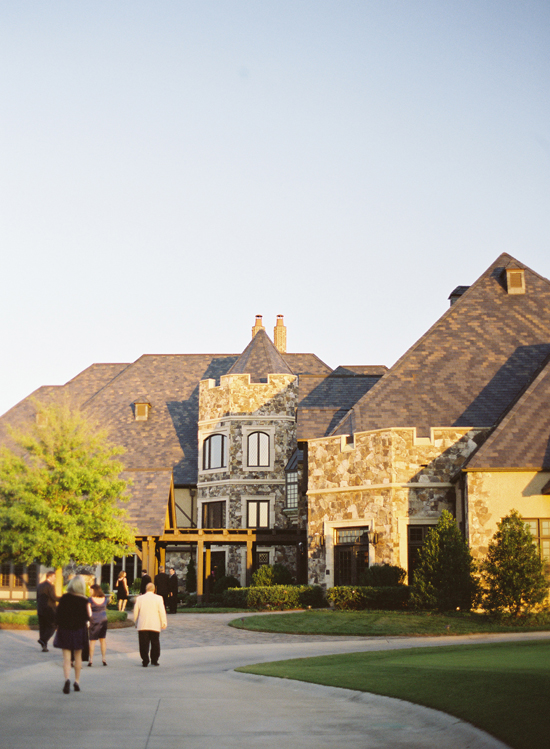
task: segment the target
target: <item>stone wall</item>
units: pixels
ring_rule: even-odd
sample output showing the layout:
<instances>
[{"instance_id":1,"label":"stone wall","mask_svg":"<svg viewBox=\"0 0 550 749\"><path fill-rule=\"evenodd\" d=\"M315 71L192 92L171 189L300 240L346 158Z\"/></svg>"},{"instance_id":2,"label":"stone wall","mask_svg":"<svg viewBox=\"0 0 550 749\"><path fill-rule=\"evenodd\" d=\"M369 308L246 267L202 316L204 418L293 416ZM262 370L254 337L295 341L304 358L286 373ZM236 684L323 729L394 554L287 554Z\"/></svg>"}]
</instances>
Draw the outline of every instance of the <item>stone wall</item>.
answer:
<instances>
[{"instance_id":1,"label":"stone wall","mask_svg":"<svg viewBox=\"0 0 550 749\"><path fill-rule=\"evenodd\" d=\"M327 544L324 548L319 541L338 522L349 525L356 521L359 525L366 522L379 536L378 545L369 549L371 562L397 564L406 567L407 525L416 521L426 523L431 518L436 522L443 509L456 513L456 491L453 483L459 470L484 436L484 431L453 428L432 429L431 438L416 438L416 429L397 428L355 434L353 444L347 444L345 436L311 440L308 446L309 547L309 576L312 583L324 584L326 577Z\"/></svg>"}]
</instances>

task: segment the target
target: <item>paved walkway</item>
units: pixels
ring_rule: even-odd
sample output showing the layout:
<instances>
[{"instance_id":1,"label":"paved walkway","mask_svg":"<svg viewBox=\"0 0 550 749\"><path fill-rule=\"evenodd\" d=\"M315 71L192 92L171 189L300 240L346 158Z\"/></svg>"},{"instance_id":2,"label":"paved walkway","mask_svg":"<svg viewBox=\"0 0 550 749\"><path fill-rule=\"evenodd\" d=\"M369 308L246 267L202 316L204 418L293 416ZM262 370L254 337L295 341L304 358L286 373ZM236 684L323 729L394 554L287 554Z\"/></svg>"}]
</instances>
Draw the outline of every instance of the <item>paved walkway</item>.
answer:
<instances>
[{"instance_id":1,"label":"paved walkway","mask_svg":"<svg viewBox=\"0 0 550 749\"><path fill-rule=\"evenodd\" d=\"M81 680L82 692L62 695L61 651L40 652L35 631L0 631L0 749L46 745L62 749L119 749L128 745L135 749L215 749L249 748L322 749L340 744L360 749L496 749L505 746L491 737L451 716L398 700L352 691L237 673L232 669L241 665L302 656L515 639L550 637L550 633L436 638L354 638L315 636L274 635L237 630L226 625L235 614L181 614L168 617L169 628L161 636L161 668L142 668L137 649L137 634L133 628L108 631L108 668L103 668L98 652L93 668L84 668Z\"/></svg>"}]
</instances>

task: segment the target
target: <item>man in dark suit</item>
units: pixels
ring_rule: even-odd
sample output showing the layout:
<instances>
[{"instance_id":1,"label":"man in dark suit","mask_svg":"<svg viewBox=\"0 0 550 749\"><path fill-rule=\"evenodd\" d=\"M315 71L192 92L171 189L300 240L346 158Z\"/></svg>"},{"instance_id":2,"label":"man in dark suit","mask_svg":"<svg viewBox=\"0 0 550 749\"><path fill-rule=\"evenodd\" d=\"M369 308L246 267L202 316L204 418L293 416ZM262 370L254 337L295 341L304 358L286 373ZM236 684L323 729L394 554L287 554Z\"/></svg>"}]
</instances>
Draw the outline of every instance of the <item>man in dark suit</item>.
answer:
<instances>
[{"instance_id":1,"label":"man in dark suit","mask_svg":"<svg viewBox=\"0 0 550 749\"><path fill-rule=\"evenodd\" d=\"M169 600L170 613L173 614L177 613L178 587L179 587L178 578L175 572L175 568L170 568L169 583Z\"/></svg>"},{"instance_id":2,"label":"man in dark suit","mask_svg":"<svg viewBox=\"0 0 550 749\"><path fill-rule=\"evenodd\" d=\"M169 576L166 574L164 566L159 566L159 573L155 576L154 581L155 586L156 590L156 594L162 596L166 611L168 608L168 600L170 589Z\"/></svg>"},{"instance_id":3,"label":"man in dark suit","mask_svg":"<svg viewBox=\"0 0 550 749\"><path fill-rule=\"evenodd\" d=\"M146 591L146 587L148 583L152 582L152 581L151 577L147 574L147 570L143 569L142 572L142 576L140 586L140 595L143 595Z\"/></svg>"},{"instance_id":4,"label":"man in dark suit","mask_svg":"<svg viewBox=\"0 0 550 749\"><path fill-rule=\"evenodd\" d=\"M52 636L55 631L55 614L57 602L54 585L55 581L55 571L48 571L44 581L38 585L37 592L37 611L39 623L39 637L38 642L42 648L42 652L48 652L47 642Z\"/></svg>"}]
</instances>

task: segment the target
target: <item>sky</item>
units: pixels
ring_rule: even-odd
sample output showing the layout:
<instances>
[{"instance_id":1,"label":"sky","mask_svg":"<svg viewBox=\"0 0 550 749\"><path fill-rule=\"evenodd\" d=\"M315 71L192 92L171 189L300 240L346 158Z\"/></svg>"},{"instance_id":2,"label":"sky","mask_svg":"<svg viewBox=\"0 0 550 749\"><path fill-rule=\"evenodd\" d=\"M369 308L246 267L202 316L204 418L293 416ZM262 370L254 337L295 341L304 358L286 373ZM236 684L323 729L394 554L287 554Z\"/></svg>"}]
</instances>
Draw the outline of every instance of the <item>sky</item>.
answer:
<instances>
[{"instance_id":1,"label":"sky","mask_svg":"<svg viewBox=\"0 0 550 749\"><path fill-rule=\"evenodd\" d=\"M504 251L546 277L550 277L550 4L545 0L196 0L95 0L91 3L55 0L0 1L0 346L0 415L42 385L62 385L94 362L132 362L145 353L240 353L249 342L256 313L271 336L277 314L284 314L290 352L314 352L329 365L392 364L447 310L449 293L458 285L469 285Z\"/></svg>"}]
</instances>

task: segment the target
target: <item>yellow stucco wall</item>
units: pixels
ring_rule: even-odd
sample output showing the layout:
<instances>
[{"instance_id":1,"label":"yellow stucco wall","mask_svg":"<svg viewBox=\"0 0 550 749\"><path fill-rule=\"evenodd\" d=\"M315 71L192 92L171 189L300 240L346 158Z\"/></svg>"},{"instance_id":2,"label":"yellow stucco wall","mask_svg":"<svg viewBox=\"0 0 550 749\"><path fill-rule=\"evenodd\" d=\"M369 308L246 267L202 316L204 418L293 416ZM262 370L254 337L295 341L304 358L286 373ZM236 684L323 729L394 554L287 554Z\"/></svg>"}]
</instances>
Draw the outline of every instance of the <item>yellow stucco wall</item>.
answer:
<instances>
[{"instance_id":1,"label":"yellow stucco wall","mask_svg":"<svg viewBox=\"0 0 550 749\"><path fill-rule=\"evenodd\" d=\"M519 471L509 472L468 472L468 516L469 542L473 555L478 558L485 556L489 542L497 529L497 523L514 508L525 518L550 518L550 496L541 495L541 489L550 480L550 472Z\"/></svg>"}]
</instances>

